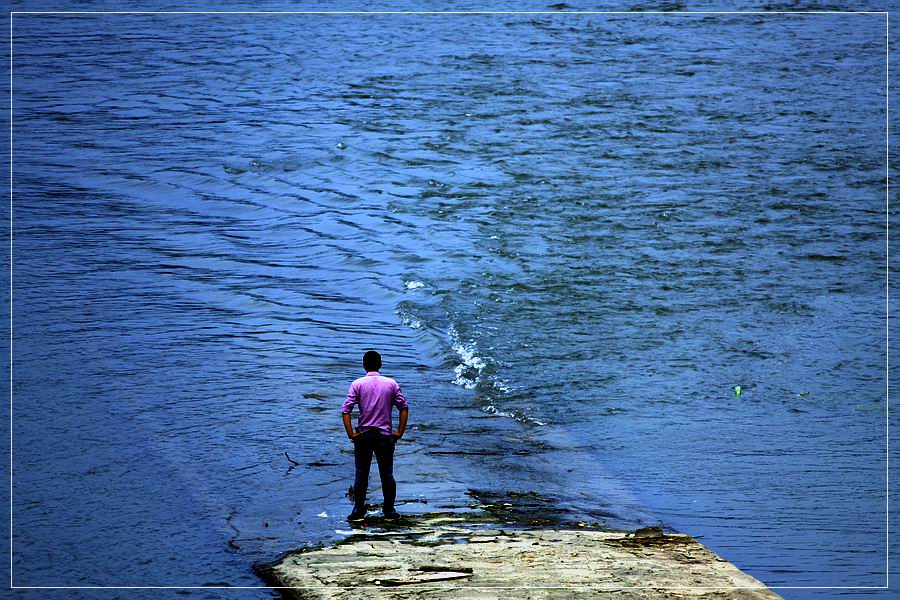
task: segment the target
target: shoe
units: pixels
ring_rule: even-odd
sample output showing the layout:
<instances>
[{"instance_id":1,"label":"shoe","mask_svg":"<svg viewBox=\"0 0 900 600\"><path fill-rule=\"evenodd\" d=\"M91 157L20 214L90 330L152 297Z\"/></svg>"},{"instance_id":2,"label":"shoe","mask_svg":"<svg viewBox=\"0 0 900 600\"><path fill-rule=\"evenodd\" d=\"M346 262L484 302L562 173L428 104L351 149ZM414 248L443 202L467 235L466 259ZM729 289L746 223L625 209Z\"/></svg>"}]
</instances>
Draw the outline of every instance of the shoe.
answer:
<instances>
[{"instance_id":1,"label":"shoe","mask_svg":"<svg viewBox=\"0 0 900 600\"><path fill-rule=\"evenodd\" d=\"M384 510L383 515L384 519L391 520L396 520L401 517L400 513L395 510Z\"/></svg>"},{"instance_id":2,"label":"shoe","mask_svg":"<svg viewBox=\"0 0 900 600\"><path fill-rule=\"evenodd\" d=\"M366 512L360 512L354 511L346 518L350 522L356 522L363 521L366 515Z\"/></svg>"}]
</instances>

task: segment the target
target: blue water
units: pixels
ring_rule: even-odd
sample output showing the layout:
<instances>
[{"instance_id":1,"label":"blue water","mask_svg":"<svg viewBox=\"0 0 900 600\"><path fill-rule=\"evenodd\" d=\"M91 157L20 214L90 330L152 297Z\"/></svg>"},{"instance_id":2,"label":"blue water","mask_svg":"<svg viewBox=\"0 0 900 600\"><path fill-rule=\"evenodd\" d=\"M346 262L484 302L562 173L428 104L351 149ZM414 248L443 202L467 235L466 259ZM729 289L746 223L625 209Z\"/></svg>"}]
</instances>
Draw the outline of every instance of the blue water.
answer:
<instances>
[{"instance_id":1,"label":"blue water","mask_svg":"<svg viewBox=\"0 0 900 600\"><path fill-rule=\"evenodd\" d=\"M410 401L410 429L395 459L402 511L469 503L466 489L538 490L577 516L621 528L653 523L698 536L705 545L789 598L858 596L867 590L798 590L795 586L883 586L886 566L886 426L898 422L886 403L885 15L563 15L15 15L13 28L12 367L12 565L15 586L262 586L249 567L291 548L342 538L353 459L337 411L366 349L377 348ZM809 8L881 10L885 7L833 3ZM711 10L722 7L686 3L664 9ZM233 597L222 591L183 590L204 597ZM97 2L69 7L124 10Z\"/></svg>"}]
</instances>

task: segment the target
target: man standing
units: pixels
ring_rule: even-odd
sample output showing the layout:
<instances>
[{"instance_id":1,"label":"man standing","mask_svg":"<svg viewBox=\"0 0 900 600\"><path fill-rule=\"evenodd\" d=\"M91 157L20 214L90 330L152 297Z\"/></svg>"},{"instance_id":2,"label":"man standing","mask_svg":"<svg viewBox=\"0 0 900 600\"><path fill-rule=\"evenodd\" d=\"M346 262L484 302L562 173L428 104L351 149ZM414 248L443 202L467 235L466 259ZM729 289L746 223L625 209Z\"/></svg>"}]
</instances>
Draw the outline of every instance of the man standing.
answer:
<instances>
[{"instance_id":1,"label":"man standing","mask_svg":"<svg viewBox=\"0 0 900 600\"><path fill-rule=\"evenodd\" d=\"M353 381L341 409L343 423L348 437L354 444L355 471L354 492L354 508L347 521L362 521L366 513L365 503L372 455L376 457L384 497L383 514L386 519L400 518L394 507L396 492L396 484L393 474L394 443L403 435L408 420L408 404L395 380L380 375L381 357L377 351L367 351L362 359L366 375ZM396 432L392 431L392 408L395 404L399 409L399 426ZM356 431L353 430L350 414L355 403L359 405L359 414Z\"/></svg>"}]
</instances>

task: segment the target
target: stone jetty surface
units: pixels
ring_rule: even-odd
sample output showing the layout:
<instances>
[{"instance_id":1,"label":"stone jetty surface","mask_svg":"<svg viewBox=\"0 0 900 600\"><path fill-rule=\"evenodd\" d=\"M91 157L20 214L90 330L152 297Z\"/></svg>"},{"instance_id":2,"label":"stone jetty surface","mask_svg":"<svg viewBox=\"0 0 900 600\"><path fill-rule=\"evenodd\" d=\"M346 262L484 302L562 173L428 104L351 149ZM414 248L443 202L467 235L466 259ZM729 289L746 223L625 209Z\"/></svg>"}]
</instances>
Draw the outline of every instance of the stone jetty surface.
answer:
<instances>
[{"instance_id":1,"label":"stone jetty surface","mask_svg":"<svg viewBox=\"0 0 900 600\"><path fill-rule=\"evenodd\" d=\"M516 527L496 527L472 514L448 513L427 513L406 517L396 524L371 520L337 545L291 551L271 563L257 566L257 571L270 585L281 587L285 597L330 599L395 598L480 599L498 598L547 599L612 597L630 599L685 598L776 599L781 597L686 534L666 533L657 528L644 528L631 532L603 531L586 524L566 526Z\"/></svg>"}]
</instances>

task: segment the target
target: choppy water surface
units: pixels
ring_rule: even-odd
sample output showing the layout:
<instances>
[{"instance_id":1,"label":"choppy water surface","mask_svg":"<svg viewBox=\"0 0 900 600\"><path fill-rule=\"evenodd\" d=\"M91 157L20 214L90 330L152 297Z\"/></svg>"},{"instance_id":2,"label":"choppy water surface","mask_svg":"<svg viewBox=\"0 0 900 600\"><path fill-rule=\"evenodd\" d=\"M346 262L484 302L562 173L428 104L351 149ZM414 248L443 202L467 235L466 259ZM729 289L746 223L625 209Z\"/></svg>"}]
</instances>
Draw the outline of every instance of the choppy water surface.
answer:
<instances>
[{"instance_id":1,"label":"choppy water surface","mask_svg":"<svg viewBox=\"0 0 900 600\"><path fill-rule=\"evenodd\" d=\"M365 349L377 347L411 402L411 432L398 448L397 471L405 510L421 510L461 498L467 488L538 490L587 518L618 526L658 522L689 534L771 586L883 585L885 560L884 19L866 15L479 15L475 16L36 15L16 17L14 48L14 572L19 585L259 585L248 565L304 543L340 537L353 458L336 413ZM302 463L290 470L284 451Z\"/></svg>"}]
</instances>

